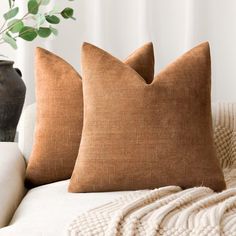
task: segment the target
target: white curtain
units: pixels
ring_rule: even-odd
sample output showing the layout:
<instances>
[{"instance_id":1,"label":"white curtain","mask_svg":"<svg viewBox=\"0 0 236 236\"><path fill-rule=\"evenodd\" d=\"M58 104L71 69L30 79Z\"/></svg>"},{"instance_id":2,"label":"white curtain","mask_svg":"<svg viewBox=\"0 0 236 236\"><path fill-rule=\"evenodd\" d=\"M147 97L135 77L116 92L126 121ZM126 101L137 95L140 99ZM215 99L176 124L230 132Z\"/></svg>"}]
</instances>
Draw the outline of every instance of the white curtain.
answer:
<instances>
[{"instance_id":1,"label":"white curtain","mask_svg":"<svg viewBox=\"0 0 236 236\"><path fill-rule=\"evenodd\" d=\"M154 42L156 61L156 72L187 50L203 41L209 41L211 46L212 66L212 95L213 101L236 101L236 0L120 0L75 0L73 3L65 0L53 0L63 7L69 4L74 6L77 20L75 22L70 20L62 23L59 27L59 37L45 41L41 40L29 44L21 41L19 50L16 53L16 65L22 69L27 88L27 96L26 105L35 102L34 91L34 68L33 64L34 58L34 48L37 46L42 46L60 55L70 62L80 72L80 48L83 41L87 41L105 49L114 55L122 59L145 42L150 41Z\"/></svg>"}]
</instances>

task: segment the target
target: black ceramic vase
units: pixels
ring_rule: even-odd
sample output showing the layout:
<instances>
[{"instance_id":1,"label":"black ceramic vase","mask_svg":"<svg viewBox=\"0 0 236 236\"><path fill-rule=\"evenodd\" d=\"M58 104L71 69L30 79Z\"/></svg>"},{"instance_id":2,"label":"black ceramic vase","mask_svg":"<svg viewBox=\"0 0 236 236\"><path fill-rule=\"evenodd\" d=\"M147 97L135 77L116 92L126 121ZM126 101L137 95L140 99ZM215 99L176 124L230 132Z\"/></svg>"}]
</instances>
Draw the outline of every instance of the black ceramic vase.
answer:
<instances>
[{"instance_id":1,"label":"black ceramic vase","mask_svg":"<svg viewBox=\"0 0 236 236\"><path fill-rule=\"evenodd\" d=\"M0 142L13 142L15 138L17 124L18 124L19 120L22 110L25 98L26 88L24 83L21 77L21 73L19 69L13 68L14 62L10 61L0 61Z\"/></svg>"}]
</instances>

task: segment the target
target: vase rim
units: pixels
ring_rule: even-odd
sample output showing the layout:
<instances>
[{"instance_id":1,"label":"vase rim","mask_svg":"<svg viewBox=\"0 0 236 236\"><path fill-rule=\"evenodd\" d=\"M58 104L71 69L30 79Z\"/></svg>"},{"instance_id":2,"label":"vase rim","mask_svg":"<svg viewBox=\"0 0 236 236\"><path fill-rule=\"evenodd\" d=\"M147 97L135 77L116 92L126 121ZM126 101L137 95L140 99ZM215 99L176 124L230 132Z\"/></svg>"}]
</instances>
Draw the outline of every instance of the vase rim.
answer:
<instances>
[{"instance_id":1,"label":"vase rim","mask_svg":"<svg viewBox=\"0 0 236 236\"><path fill-rule=\"evenodd\" d=\"M0 60L0 66L5 65L13 65L14 63L14 61L6 60Z\"/></svg>"}]
</instances>

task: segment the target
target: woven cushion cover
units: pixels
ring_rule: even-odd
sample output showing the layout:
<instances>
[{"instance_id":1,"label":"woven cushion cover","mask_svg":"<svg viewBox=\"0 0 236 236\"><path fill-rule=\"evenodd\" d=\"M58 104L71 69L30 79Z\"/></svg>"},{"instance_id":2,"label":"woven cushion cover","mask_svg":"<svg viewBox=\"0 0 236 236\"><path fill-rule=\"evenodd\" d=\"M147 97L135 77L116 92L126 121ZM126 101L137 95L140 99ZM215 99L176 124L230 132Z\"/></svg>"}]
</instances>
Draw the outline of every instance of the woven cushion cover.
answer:
<instances>
[{"instance_id":1,"label":"woven cushion cover","mask_svg":"<svg viewBox=\"0 0 236 236\"><path fill-rule=\"evenodd\" d=\"M203 185L218 191L225 189L225 183L218 159L216 158L212 133L211 106L211 74L210 51L208 43L204 43L194 48L176 60L156 75L152 82L148 83L134 70L106 52L90 44L85 43L82 50L82 64L84 107L84 121L83 132L78 156L69 186L69 192L78 192L150 189L163 186L176 185L186 188Z\"/></svg>"},{"instance_id":2,"label":"woven cushion cover","mask_svg":"<svg viewBox=\"0 0 236 236\"><path fill-rule=\"evenodd\" d=\"M37 48L36 53L36 92L37 112L36 125L34 139L33 150L30 157L26 173L26 186L31 187L49 183L70 178L72 173L75 162L78 152L80 142L83 123L83 106L82 83L81 76L77 73L75 69L61 58L50 52L41 48ZM148 43L134 52L131 56L126 59L124 63L131 66L142 76L148 80L153 77L154 69L154 57L152 44ZM144 66L143 61L147 62Z\"/></svg>"}]
</instances>

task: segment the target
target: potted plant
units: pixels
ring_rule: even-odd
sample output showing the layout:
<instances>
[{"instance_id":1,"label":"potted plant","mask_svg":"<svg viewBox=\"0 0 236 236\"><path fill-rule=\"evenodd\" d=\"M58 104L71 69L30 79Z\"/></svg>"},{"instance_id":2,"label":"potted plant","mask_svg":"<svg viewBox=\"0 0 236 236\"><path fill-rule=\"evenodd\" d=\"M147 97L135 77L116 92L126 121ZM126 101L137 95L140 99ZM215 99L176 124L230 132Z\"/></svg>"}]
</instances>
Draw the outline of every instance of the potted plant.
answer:
<instances>
[{"instance_id":1,"label":"potted plant","mask_svg":"<svg viewBox=\"0 0 236 236\"><path fill-rule=\"evenodd\" d=\"M27 7L27 12L21 16L19 16L19 12L20 8L17 4L17 0L8 0L9 8L7 12L3 16L4 21L0 27L0 49L2 44L7 44L17 50L17 42L19 38L28 41L32 41L38 37L45 38L49 37L51 35L57 35L59 31L53 26L60 23L61 19L75 19L73 15L75 11L69 7L59 11L57 6L55 6L49 11L46 10L45 6L49 4L52 0L30 0L26 1ZM26 88L22 79L22 75L19 69L13 68L14 61L4 60L0 60L0 142L7 141L11 142L14 141L17 126L22 110L25 98ZM1 58L5 56L1 55ZM72 1L74 0L67 0Z\"/></svg>"}]
</instances>

